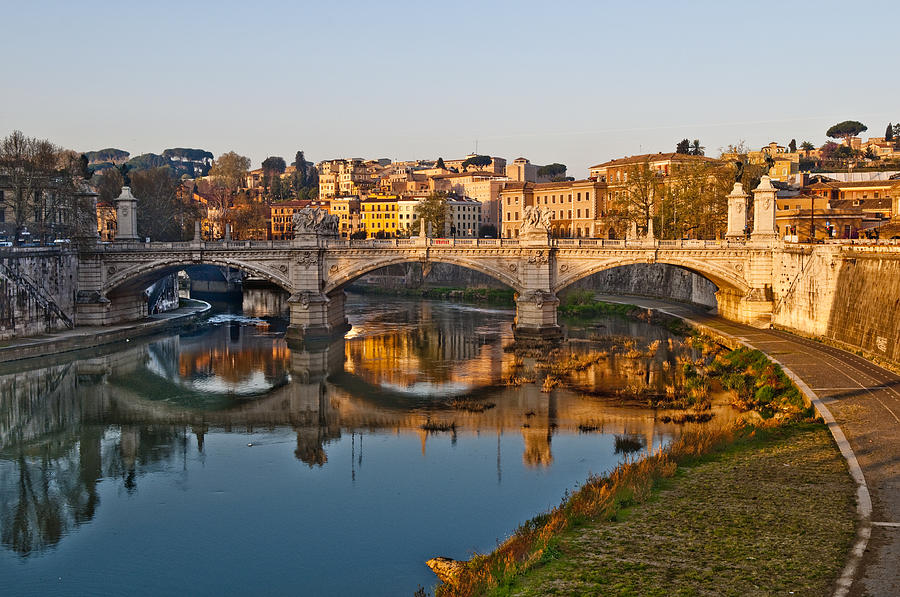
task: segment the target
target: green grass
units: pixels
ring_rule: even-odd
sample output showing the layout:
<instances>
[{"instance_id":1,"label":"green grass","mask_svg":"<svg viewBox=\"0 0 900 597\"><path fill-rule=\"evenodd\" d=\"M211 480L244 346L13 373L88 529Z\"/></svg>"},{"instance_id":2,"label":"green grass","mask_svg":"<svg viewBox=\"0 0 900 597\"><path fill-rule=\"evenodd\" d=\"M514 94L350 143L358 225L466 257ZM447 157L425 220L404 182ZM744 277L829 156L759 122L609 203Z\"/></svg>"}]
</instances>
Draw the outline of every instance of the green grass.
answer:
<instances>
[{"instance_id":1,"label":"green grass","mask_svg":"<svg viewBox=\"0 0 900 597\"><path fill-rule=\"evenodd\" d=\"M454 300L477 303L486 303L511 306L515 304L513 290L508 288L456 288L452 287L394 288L360 285L353 285L349 291L361 294L367 294L410 297L447 300Z\"/></svg>"},{"instance_id":2,"label":"green grass","mask_svg":"<svg viewBox=\"0 0 900 597\"><path fill-rule=\"evenodd\" d=\"M824 424L805 423L739 432L734 442L703 455L682 457L674 476L658 478L648 499L621 499L613 514L572 526L554 538L542 557L524 573L505 577L499 585L484 593L491 596L598 595L770 595L774 594L827 595L841 569L855 533L854 486Z\"/></svg>"}]
</instances>

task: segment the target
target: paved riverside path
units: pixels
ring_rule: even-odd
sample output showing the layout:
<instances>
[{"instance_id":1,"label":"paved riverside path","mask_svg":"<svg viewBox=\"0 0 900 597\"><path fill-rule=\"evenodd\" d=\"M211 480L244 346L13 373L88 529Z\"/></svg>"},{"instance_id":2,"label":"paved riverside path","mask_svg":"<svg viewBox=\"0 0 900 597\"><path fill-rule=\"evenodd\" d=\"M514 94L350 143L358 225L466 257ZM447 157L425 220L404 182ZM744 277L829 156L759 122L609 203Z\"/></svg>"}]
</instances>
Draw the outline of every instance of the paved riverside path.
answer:
<instances>
[{"instance_id":1,"label":"paved riverside path","mask_svg":"<svg viewBox=\"0 0 900 597\"><path fill-rule=\"evenodd\" d=\"M763 330L725 320L688 305L649 298L598 294L596 299L608 302L625 303L656 309L692 320L739 339L766 353L794 372L825 404L848 439L864 475L872 500L872 534L850 590L850 596L900 596L900 376L861 357L821 343L777 330Z\"/></svg>"}]
</instances>

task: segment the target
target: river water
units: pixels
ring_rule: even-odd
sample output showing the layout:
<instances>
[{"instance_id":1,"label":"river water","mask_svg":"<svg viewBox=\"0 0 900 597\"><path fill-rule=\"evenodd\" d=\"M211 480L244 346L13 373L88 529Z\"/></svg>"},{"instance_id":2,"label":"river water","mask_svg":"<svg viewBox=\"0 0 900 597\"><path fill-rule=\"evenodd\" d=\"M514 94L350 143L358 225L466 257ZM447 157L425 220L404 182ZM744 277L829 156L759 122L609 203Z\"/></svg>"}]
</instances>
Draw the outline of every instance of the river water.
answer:
<instances>
[{"instance_id":1,"label":"river water","mask_svg":"<svg viewBox=\"0 0 900 597\"><path fill-rule=\"evenodd\" d=\"M662 328L615 318L595 322L580 335L629 341L640 347L659 340L664 348L649 358L611 358L572 377L570 386L542 392L540 380L515 387L503 383L530 362L504 350L512 341L513 310L442 302L349 295L346 312L353 327L344 340L307 350L290 350L283 339L285 320L261 316L260 304L247 305L247 314L218 314L190 331L0 368L0 581L9 595L149 595L172 594L411 595L420 584L429 590L437 581L423 561L438 554L459 559L490 550L523 521L555 505L590 474L606 472L629 455L670 442L680 429L651 410L624 405L614 396L618 389L662 385L678 354Z\"/></svg>"}]
</instances>

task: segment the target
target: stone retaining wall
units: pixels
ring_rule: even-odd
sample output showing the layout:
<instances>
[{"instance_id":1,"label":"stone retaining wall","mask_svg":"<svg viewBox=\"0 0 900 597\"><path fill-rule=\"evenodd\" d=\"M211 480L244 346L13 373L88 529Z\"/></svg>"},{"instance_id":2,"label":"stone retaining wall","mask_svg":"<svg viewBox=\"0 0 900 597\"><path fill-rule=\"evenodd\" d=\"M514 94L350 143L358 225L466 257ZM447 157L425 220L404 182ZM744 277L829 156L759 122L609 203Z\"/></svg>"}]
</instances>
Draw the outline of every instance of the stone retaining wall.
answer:
<instances>
[{"instance_id":1,"label":"stone retaining wall","mask_svg":"<svg viewBox=\"0 0 900 597\"><path fill-rule=\"evenodd\" d=\"M74 319L74 297L77 278L77 256L74 251L53 247L38 249L10 249L0 250L0 340L21 336L28 336L66 328L65 323L41 303L48 299L52 300L70 319ZM24 277L32 286L41 289L38 293L33 292L28 285L21 282Z\"/></svg>"},{"instance_id":2,"label":"stone retaining wall","mask_svg":"<svg viewBox=\"0 0 900 597\"><path fill-rule=\"evenodd\" d=\"M810 336L824 338L849 348L858 350L900 365L900 253L885 247L845 246L826 246L789 248L776 255L775 308L773 322L776 326Z\"/></svg>"}]
</instances>

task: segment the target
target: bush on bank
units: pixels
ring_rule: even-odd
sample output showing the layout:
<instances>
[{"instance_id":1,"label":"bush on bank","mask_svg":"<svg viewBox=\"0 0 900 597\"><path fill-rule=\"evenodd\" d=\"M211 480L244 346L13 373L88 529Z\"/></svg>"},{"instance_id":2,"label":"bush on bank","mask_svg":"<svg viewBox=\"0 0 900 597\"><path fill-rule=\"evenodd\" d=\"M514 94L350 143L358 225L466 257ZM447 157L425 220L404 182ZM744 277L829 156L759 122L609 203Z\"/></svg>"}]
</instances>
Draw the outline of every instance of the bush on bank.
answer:
<instances>
[{"instance_id":1,"label":"bush on bank","mask_svg":"<svg viewBox=\"0 0 900 597\"><path fill-rule=\"evenodd\" d=\"M455 300L469 302L485 302L493 304L514 305L514 290L506 288L461 288L445 287L423 288L386 288L362 285L354 285L349 288L350 291L361 294L369 294L412 297L445 300Z\"/></svg>"}]
</instances>

